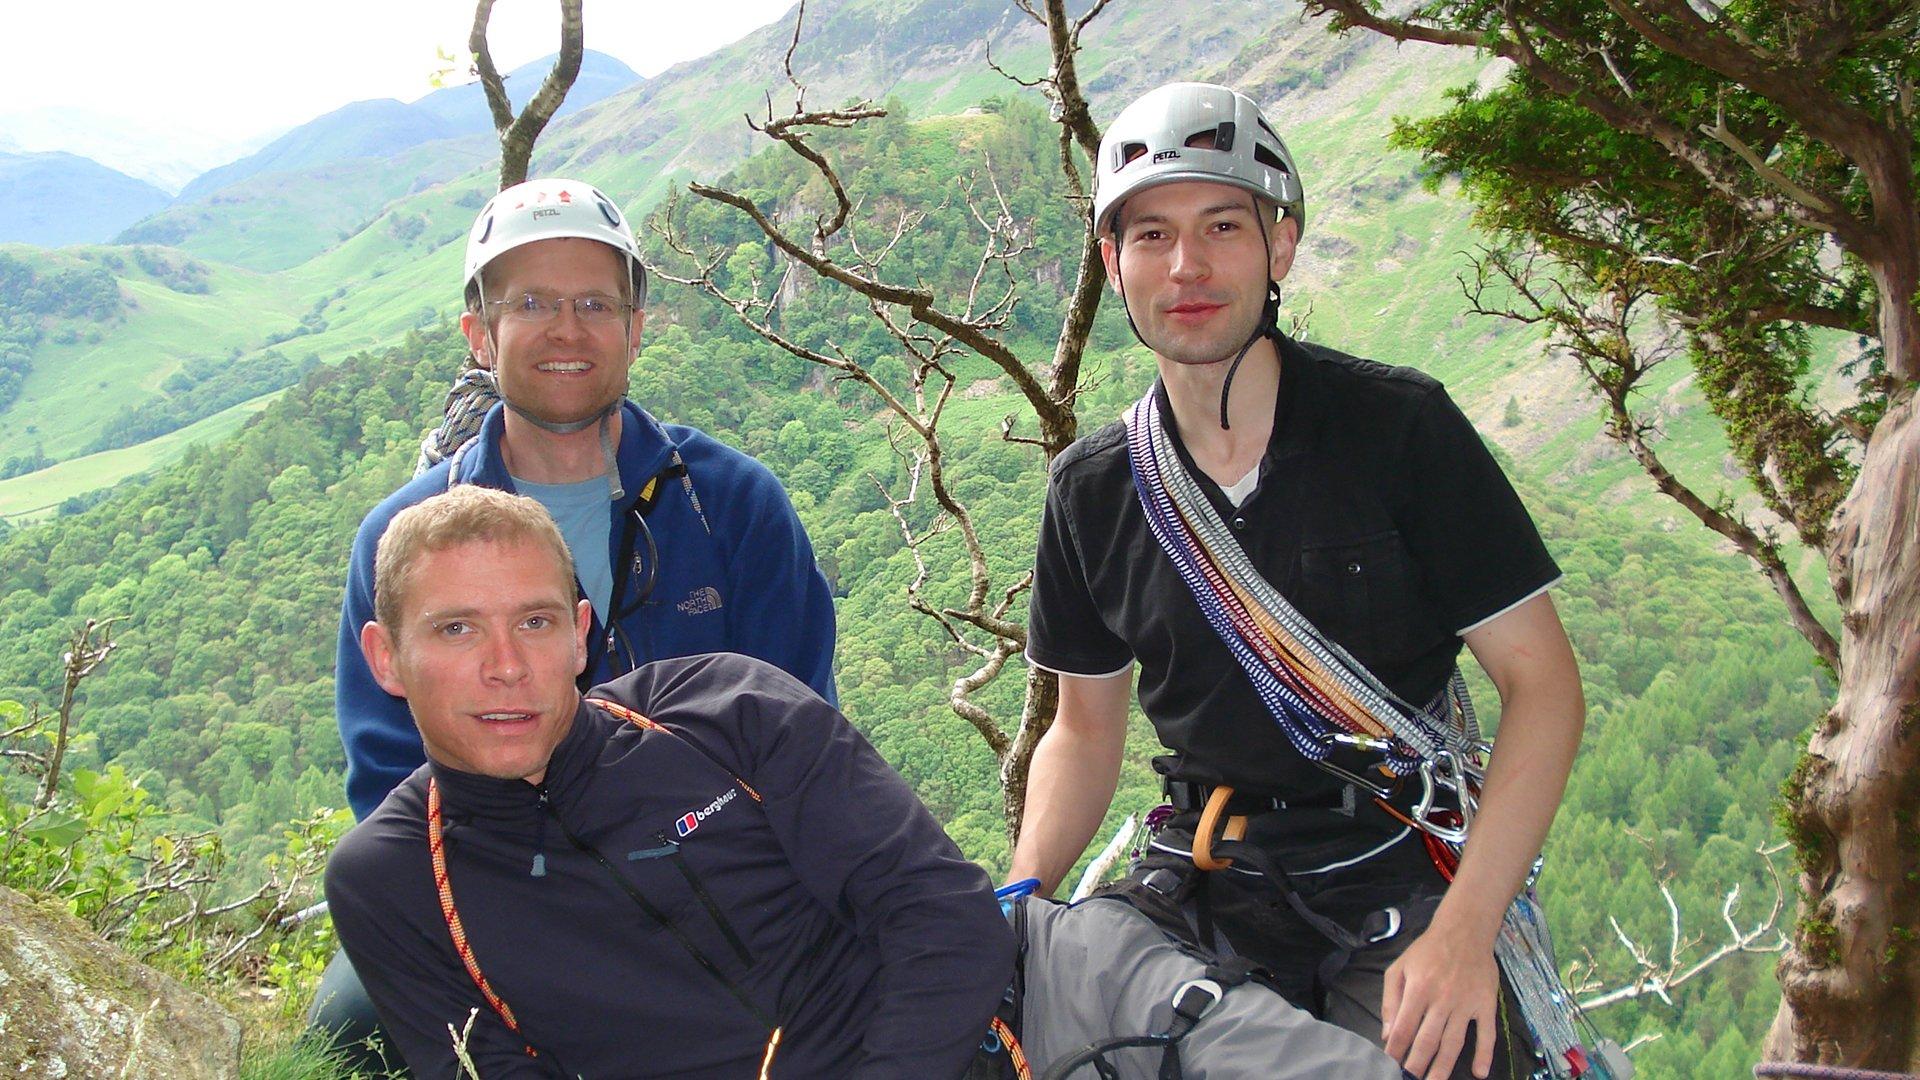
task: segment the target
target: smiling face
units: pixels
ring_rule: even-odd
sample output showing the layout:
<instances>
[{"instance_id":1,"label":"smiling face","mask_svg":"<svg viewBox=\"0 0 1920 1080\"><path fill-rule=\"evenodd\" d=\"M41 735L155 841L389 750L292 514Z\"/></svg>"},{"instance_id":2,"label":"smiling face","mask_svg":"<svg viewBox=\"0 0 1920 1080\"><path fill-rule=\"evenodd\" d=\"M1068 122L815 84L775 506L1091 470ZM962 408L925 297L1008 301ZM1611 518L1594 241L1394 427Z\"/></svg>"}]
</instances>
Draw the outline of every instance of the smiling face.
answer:
<instances>
[{"instance_id":1,"label":"smiling face","mask_svg":"<svg viewBox=\"0 0 1920 1080\"><path fill-rule=\"evenodd\" d=\"M568 304L548 322L527 323L501 317L500 306L489 304L483 317L470 311L462 315L461 328L481 365L497 372L503 394L518 407L549 423L566 424L596 416L624 395L634 350L640 339L645 314L636 308L629 323L618 319L602 324L582 324ZM497 256L483 272L484 300L492 301L532 294L554 297L606 296L623 305L630 299L627 271L620 254L606 244L582 238L556 238L529 243Z\"/></svg>"},{"instance_id":2,"label":"smiling face","mask_svg":"<svg viewBox=\"0 0 1920 1080\"><path fill-rule=\"evenodd\" d=\"M552 550L528 539L480 540L421 552L412 560L391 626L375 621L363 626L361 642L376 680L390 693L407 698L428 756L444 766L485 776L540 782L556 745L569 730L580 700L574 679L585 669L590 612L587 600L576 601L574 584Z\"/></svg>"},{"instance_id":3,"label":"smiling face","mask_svg":"<svg viewBox=\"0 0 1920 1080\"><path fill-rule=\"evenodd\" d=\"M1121 293L1141 337L1163 361L1198 366L1231 359L1253 334L1264 310L1267 282L1283 280L1293 261L1297 231L1291 222L1267 223L1265 241L1253 196L1240 188L1212 182L1186 181L1149 188L1129 197L1118 215L1119 239L1103 238L1100 245L1110 284Z\"/></svg>"}]
</instances>

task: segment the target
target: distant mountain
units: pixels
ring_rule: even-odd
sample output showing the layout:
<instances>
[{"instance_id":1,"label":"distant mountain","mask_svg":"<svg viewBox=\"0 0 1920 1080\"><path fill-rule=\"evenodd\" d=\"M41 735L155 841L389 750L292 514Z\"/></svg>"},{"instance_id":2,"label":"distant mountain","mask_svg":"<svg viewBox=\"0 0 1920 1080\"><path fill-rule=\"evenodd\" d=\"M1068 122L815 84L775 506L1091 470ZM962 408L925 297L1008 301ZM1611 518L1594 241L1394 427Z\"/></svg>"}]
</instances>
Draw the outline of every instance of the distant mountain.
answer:
<instances>
[{"instance_id":1,"label":"distant mountain","mask_svg":"<svg viewBox=\"0 0 1920 1080\"><path fill-rule=\"evenodd\" d=\"M193 202L256 175L298 171L362 158L383 159L428 142L493 131L483 89L476 83L439 90L410 105L390 98L354 102L291 130L255 154L201 174L180 191L179 202ZM640 76L616 58L590 51L584 55L580 74L567 96L559 115L566 115L641 81ZM507 90L517 109L536 91L555 61L550 55L513 70L506 75Z\"/></svg>"},{"instance_id":2,"label":"distant mountain","mask_svg":"<svg viewBox=\"0 0 1920 1080\"><path fill-rule=\"evenodd\" d=\"M543 134L532 171L537 174L579 176L640 205L649 205L691 176L712 177L767 143L742 122L743 114L764 118L768 107L785 112L793 100L782 67L794 33L791 15L698 59L679 63ZM1026 78L1044 74L1050 61L1046 29L1003 0L815 0L806 7L806 26L792 62L811 106L825 107L856 97L899 100L912 115L953 114L992 97L1018 93L1020 88L988 67L988 58ZM1081 72L1090 103L1104 115L1118 110L1114 103L1163 82L1230 65L1266 37L1253 31L1292 17L1297 8L1267 0L1191 0L1187 4L1118 3L1091 30Z\"/></svg>"},{"instance_id":3,"label":"distant mountain","mask_svg":"<svg viewBox=\"0 0 1920 1080\"><path fill-rule=\"evenodd\" d=\"M64 152L42 153L0 153L0 243L21 242L50 247L72 244L105 242L129 224L156 212L171 200L164 190L84 157Z\"/></svg>"},{"instance_id":4,"label":"distant mountain","mask_svg":"<svg viewBox=\"0 0 1920 1080\"><path fill-rule=\"evenodd\" d=\"M460 134L452 125L406 104L390 98L353 102L291 130L255 154L207 172L194 179L180 193L180 202L191 202L250 177L269 172L286 172L348 159L389 157L412 146Z\"/></svg>"},{"instance_id":5,"label":"distant mountain","mask_svg":"<svg viewBox=\"0 0 1920 1080\"><path fill-rule=\"evenodd\" d=\"M583 54L581 69L556 116L566 116L642 81L642 77L621 61L608 55L589 50ZM442 88L412 103L413 107L429 113L454 126L462 132L492 132L492 120L482 87L475 82ZM535 60L508 73L504 83L516 110L538 89L558 54Z\"/></svg>"},{"instance_id":6,"label":"distant mountain","mask_svg":"<svg viewBox=\"0 0 1920 1080\"><path fill-rule=\"evenodd\" d=\"M192 126L204 119L190 114L173 116L160 123L84 108L61 105L0 112L0 152L69 152L155 185L171 195L204 171L259 149L281 131L253 132L237 138L231 129L211 131Z\"/></svg>"}]
</instances>

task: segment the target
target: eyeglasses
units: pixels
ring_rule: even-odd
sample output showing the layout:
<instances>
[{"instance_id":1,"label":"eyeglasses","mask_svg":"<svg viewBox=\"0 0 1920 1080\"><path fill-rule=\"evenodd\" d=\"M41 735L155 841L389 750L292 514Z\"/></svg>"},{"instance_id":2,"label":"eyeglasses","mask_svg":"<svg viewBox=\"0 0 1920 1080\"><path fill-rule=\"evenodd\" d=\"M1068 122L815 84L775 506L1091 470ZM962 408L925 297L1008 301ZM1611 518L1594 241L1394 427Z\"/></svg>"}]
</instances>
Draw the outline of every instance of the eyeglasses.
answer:
<instances>
[{"instance_id":1,"label":"eyeglasses","mask_svg":"<svg viewBox=\"0 0 1920 1080\"><path fill-rule=\"evenodd\" d=\"M546 323L556 318L564 306L571 304L575 318L585 324L608 324L619 320L632 306L616 298L605 295L592 295L577 297L552 297L534 293L526 293L519 296L487 301L488 305L497 309L504 319L524 323Z\"/></svg>"}]
</instances>

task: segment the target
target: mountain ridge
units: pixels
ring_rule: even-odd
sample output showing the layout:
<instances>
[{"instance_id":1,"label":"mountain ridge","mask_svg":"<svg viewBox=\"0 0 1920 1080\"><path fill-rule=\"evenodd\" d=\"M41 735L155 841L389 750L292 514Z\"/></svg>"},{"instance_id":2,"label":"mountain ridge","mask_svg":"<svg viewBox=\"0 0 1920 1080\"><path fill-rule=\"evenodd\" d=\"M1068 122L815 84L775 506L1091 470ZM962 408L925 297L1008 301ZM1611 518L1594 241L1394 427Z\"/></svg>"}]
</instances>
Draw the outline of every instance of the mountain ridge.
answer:
<instances>
[{"instance_id":1,"label":"mountain ridge","mask_svg":"<svg viewBox=\"0 0 1920 1080\"><path fill-rule=\"evenodd\" d=\"M390 97L351 102L296 127L253 154L201 174L180 190L178 203L194 203L247 178L265 173L288 172L362 158L385 158L427 142L493 132L491 116L482 87L477 82L441 88L409 104ZM575 112L643 79L623 62L607 54L585 50L580 71L557 116ZM513 69L503 77L508 94L517 110L536 91L558 56L553 53Z\"/></svg>"},{"instance_id":2,"label":"mountain ridge","mask_svg":"<svg viewBox=\"0 0 1920 1080\"><path fill-rule=\"evenodd\" d=\"M106 241L126 226L164 207L172 198L163 189L84 156L61 151L17 153L0 151L0 243L26 243L47 248Z\"/></svg>"}]
</instances>

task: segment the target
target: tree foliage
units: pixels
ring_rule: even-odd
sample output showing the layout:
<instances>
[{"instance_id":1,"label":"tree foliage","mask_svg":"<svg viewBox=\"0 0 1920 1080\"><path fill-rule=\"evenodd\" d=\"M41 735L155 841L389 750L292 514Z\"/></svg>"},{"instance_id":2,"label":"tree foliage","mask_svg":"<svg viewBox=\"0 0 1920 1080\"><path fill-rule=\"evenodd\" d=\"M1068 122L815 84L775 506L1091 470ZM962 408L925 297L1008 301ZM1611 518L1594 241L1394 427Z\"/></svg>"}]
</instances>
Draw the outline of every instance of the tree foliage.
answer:
<instances>
[{"instance_id":1,"label":"tree foliage","mask_svg":"<svg viewBox=\"0 0 1920 1080\"><path fill-rule=\"evenodd\" d=\"M1920 502L1920 200L1916 199L1915 87L1920 81L1920 9L1909 3L1675 0L1435 0L1392 18L1364 0L1309 0L1309 11L1397 39L1487 50L1511 64L1494 86L1458 91L1442 116L1400 124L1398 141L1423 152L1436 178L1457 177L1502 246L1485 253L1468 296L1478 309L1545 325L1578 363L1606 407L1609 433L1625 444L1660 489L1754 560L1786 606L1791 624L1838 675L1837 695L1790 780L1787 821L1800 855L1803 911L1798 943L1781 968L1786 998L1767 1052L1803 1060L1907 1069L1920 1063L1920 958L1903 945L1920 915L1920 857L1904 832L1920 808L1913 716L1920 715L1920 544L1910 530ZM1768 516L1824 557L1842 618L1836 635L1802 591L1772 526L1698 493L1660 459L1657 425L1639 414L1638 394L1675 339ZM1837 372L1811 369L1816 333L1853 334L1860 352Z\"/></svg>"},{"instance_id":2,"label":"tree foliage","mask_svg":"<svg viewBox=\"0 0 1920 1080\"><path fill-rule=\"evenodd\" d=\"M0 306L0 411L4 411L17 397L31 365L32 352L43 340L48 324L59 318L106 322L119 314L125 304L117 282L107 270L96 266L76 266L43 274L25 259L0 252L0 296L7 299Z\"/></svg>"}]
</instances>

